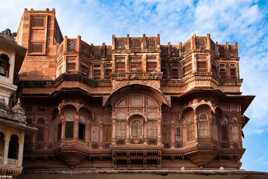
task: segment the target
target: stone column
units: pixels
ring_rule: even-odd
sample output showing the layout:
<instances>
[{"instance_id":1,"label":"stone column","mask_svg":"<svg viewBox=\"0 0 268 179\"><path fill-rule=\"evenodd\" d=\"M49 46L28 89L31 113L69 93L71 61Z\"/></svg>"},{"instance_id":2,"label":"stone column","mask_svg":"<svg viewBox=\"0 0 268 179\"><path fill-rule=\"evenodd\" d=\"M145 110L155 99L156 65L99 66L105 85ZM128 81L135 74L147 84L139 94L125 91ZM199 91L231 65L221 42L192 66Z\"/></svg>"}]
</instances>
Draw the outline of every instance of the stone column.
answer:
<instances>
[{"instance_id":1,"label":"stone column","mask_svg":"<svg viewBox=\"0 0 268 179\"><path fill-rule=\"evenodd\" d=\"M160 63L161 60L160 55L159 53L156 57L157 66L156 69L157 67L157 72L161 72L161 61Z\"/></svg>"},{"instance_id":2,"label":"stone column","mask_svg":"<svg viewBox=\"0 0 268 179\"><path fill-rule=\"evenodd\" d=\"M143 54L141 60L142 68L142 72L145 73L146 71L146 67L147 63L146 54Z\"/></svg>"},{"instance_id":3,"label":"stone column","mask_svg":"<svg viewBox=\"0 0 268 179\"><path fill-rule=\"evenodd\" d=\"M116 132L115 134L116 130L115 132L116 128L116 123L115 119L113 119L112 124L112 144L115 144L116 140L115 138Z\"/></svg>"},{"instance_id":4,"label":"stone column","mask_svg":"<svg viewBox=\"0 0 268 179\"><path fill-rule=\"evenodd\" d=\"M61 128L62 126L61 135L61 140L64 140L65 138L65 128L66 126L65 121L62 121L62 123Z\"/></svg>"},{"instance_id":5,"label":"stone column","mask_svg":"<svg viewBox=\"0 0 268 179\"><path fill-rule=\"evenodd\" d=\"M130 72L130 68L129 59L129 55L126 55L125 58L125 71L126 73Z\"/></svg>"},{"instance_id":6,"label":"stone column","mask_svg":"<svg viewBox=\"0 0 268 179\"><path fill-rule=\"evenodd\" d=\"M194 75L197 71L197 60L195 56L195 53L192 53L192 72Z\"/></svg>"},{"instance_id":7,"label":"stone column","mask_svg":"<svg viewBox=\"0 0 268 179\"><path fill-rule=\"evenodd\" d=\"M73 128L74 126L73 131L74 137L73 135L74 139L78 139L79 127L78 128L79 124L79 118L78 114L75 114L74 123L74 124Z\"/></svg>"},{"instance_id":8,"label":"stone column","mask_svg":"<svg viewBox=\"0 0 268 179\"><path fill-rule=\"evenodd\" d=\"M175 142L175 134L176 136L175 132L176 134L175 128L176 130L175 126L176 128L175 123L173 120L171 123L171 148L175 148L175 144L176 140Z\"/></svg>"},{"instance_id":9,"label":"stone column","mask_svg":"<svg viewBox=\"0 0 268 179\"><path fill-rule=\"evenodd\" d=\"M194 140L198 142L198 125L196 112L194 112L194 122L193 120L194 125L195 139Z\"/></svg>"},{"instance_id":10,"label":"stone column","mask_svg":"<svg viewBox=\"0 0 268 179\"><path fill-rule=\"evenodd\" d=\"M24 134L20 136L19 144L18 159L18 166L21 167L22 165L23 160L23 156L24 142Z\"/></svg>"},{"instance_id":11,"label":"stone column","mask_svg":"<svg viewBox=\"0 0 268 179\"><path fill-rule=\"evenodd\" d=\"M128 124L128 120L126 123L126 143L129 144L130 142L130 129Z\"/></svg>"},{"instance_id":12,"label":"stone column","mask_svg":"<svg viewBox=\"0 0 268 179\"><path fill-rule=\"evenodd\" d=\"M148 121L144 123L144 128L143 126L144 132L143 130L144 136L144 144L147 144L148 134Z\"/></svg>"},{"instance_id":13,"label":"stone column","mask_svg":"<svg viewBox=\"0 0 268 179\"><path fill-rule=\"evenodd\" d=\"M157 124L157 134L158 132L157 139L157 145L161 145L162 141L161 140L161 121L162 120L158 119Z\"/></svg>"},{"instance_id":14,"label":"stone column","mask_svg":"<svg viewBox=\"0 0 268 179\"><path fill-rule=\"evenodd\" d=\"M4 157L3 161L4 165L8 164L8 153L9 149L10 135L9 134L5 134L5 140L4 153Z\"/></svg>"},{"instance_id":15,"label":"stone column","mask_svg":"<svg viewBox=\"0 0 268 179\"><path fill-rule=\"evenodd\" d=\"M90 137L89 139L90 129L90 125L88 121L86 121L85 125L86 123L85 132L85 141L88 145L89 143L90 139L89 141Z\"/></svg>"},{"instance_id":16,"label":"stone column","mask_svg":"<svg viewBox=\"0 0 268 179\"><path fill-rule=\"evenodd\" d=\"M99 137L100 135L99 140L100 146L99 144L100 148L101 149L102 149L104 145L103 142L103 124L104 123L100 122L100 128L99 126L100 131L99 129Z\"/></svg>"},{"instance_id":17,"label":"stone column","mask_svg":"<svg viewBox=\"0 0 268 179\"><path fill-rule=\"evenodd\" d=\"M100 78L103 79L104 79L104 63L101 63L100 66L101 73Z\"/></svg>"}]
</instances>

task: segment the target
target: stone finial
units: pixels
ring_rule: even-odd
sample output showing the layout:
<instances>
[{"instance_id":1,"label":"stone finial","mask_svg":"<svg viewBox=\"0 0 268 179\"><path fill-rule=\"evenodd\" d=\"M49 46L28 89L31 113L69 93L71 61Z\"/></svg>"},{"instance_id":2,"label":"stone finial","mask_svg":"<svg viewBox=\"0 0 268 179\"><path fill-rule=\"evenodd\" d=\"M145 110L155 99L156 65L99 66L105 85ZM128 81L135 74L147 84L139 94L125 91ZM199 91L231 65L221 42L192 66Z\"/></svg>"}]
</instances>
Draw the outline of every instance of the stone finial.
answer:
<instances>
[{"instance_id":1,"label":"stone finial","mask_svg":"<svg viewBox=\"0 0 268 179\"><path fill-rule=\"evenodd\" d=\"M0 36L4 37L5 38L10 40L14 40L14 35L9 28L5 29L4 31L0 32Z\"/></svg>"},{"instance_id":2,"label":"stone finial","mask_svg":"<svg viewBox=\"0 0 268 179\"><path fill-rule=\"evenodd\" d=\"M12 111L14 114L14 116L15 120L25 123L26 121L26 117L25 112L21 105L20 98L18 98L18 100L16 104L12 107Z\"/></svg>"}]
</instances>

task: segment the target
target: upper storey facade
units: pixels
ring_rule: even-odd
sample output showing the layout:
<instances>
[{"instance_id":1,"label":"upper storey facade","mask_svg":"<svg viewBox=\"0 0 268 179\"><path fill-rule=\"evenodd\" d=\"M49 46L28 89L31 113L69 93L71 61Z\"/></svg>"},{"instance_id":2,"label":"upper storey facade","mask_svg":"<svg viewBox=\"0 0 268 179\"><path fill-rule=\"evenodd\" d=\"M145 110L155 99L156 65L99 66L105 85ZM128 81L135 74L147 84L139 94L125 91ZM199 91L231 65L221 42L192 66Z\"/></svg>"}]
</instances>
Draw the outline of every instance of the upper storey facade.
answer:
<instances>
[{"instance_id":1,"label":"upper storey facade","mask_svg":"<svg viewBox=\"0 0 268 179\"><path fill-rule=\"evenodd\" d=\"M55 9L51 10L39 11L26 9L22 17L17 34L17 42L29 50L28 51L20 73L20 78L24 81L53 81L68 76L78 76L93 85L85 90L94 95L96 86L107 87L100 95L107 95L112 91L126 85L142 83L149 86L153 86L156 90L161 90L164 94L171 95L179 95L196 88L211 88L216 90L220 90L225 93L240 94L241 81L239 74L239 63L238 48L237 44L219 44L211 39L210 35L202 36L198 36L194 35L183 43L162 45L160 43L160 35L152 36L131 37L128 35L125 37L112 36L112 45L97 45L89 44L82 40L80 36L76 38L70 38L62 35L55 16Z\"/></svg>"},{"instance_id":2,"label":"upper storey facade","mask_svg":"<svg viewBox=\"0 0 268 179\"><path fill-rule=\"evenodd\" d=\"M28 122L39 129L37 134L26 138L27 148L25 159L37 160L43 159L39 165L41 169L55 170L56 163L50 165L52 161L58 157L71 166L78 166L85 162L89 168L173 168L218 168L222 167L231 168L240 168L241 164L240 159L244 152L242 141L243 133L242 129L249 119L243 114L254 97L241 95L240 89L241 81L239 74L239 60L237 44L218 44L211 39L210 35L202 36L194 35L183 43L164 45L160 43L160 35L132 37L128 35L124 37L112 36L112 44L92 45L82 40L80 36L72 39L62 35L55 16L55 10L48 10L41 11L25 9L17 33L17 42L28 49L20 73L20 91ZM38 168L35 162L28 162L26 167L30 170ZM58 163L57 167L64 167L63 163Z\"/></svg>"}]
</instances>

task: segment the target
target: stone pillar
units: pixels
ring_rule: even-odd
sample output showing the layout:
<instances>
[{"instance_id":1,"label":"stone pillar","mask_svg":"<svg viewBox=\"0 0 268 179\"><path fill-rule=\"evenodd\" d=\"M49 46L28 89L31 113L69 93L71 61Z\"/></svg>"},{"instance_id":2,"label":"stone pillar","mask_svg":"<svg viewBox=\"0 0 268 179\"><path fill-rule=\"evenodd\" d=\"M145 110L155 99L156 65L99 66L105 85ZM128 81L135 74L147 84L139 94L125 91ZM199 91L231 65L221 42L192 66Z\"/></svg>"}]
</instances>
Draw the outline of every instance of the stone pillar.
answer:
<instances>
[{"instance_id":1,"label":"stone pillar","mask_svg":"<svg viewBox=\"0 0 268 179\"><path fill-rule=\"evenodd\" d=\"M162 141L161 140L161 121L162 120L158 119L157 124L157 135L158 133L157 138L157 145L161 145Z\"/></svg>"},{"instance_id":2,"label":"stone pillar","mask_svg":"<svg viewBox=\"0 0 268 179\"><path fill-rule=\"evenodd\" d=\"M156 66L157 72L161 72L161 60L160 55L159 53L156 57L157 67Z\"/></svg>"},{"instance_id":3,"label":"stone pillar","mask_svg":"<svg viewBox=\"0 0 268 179\"><path fill-rule=\"evenodd\" d=\"M112 124L112 144L115 144L116 140L115 138L116 136L115 137L116 133L115 134L116 130L116 123L115 119L113 119Z\"/></svg>"},{"instance_id":4,"label":"stone pillar","mask_svg":"<svg viewBox=\"0 0 268 179\"><path fill-rule=\"evenodd\" d=\"M64 140L65 138L65 128L66 126L65 121L62 121L62 125L61 136L61 140Z\"/></svg>"},{"instance_id":5,"label":"stone pillar","mask_svg":"<svg viewBox=\"0 0 268 179\"><path fill-rule=\"evenodd\" d=\"M130 72L130 68L129 59L129 55L126 55L125 58L125 71L126 73Z\"/></svg>"},{"instance_id":6,"label":"stone pillar","mask_svg":"<svg viewBox=\"0 0 268 179\"><path fill-rule=\"evenodd\" d=\"M115 59L115 55L112 55L112 73L115 73L115 67L116 63L115 65L116 60Z\"/></svg>"},{"instance_id":7,"label":"stone pillar","mask_svg":"<svg viewBox=\"0 0 268 179\"><path fill-rule=\"evenodd\" d=\"M212 67L211 60L211 56L212 55L208 54L207 58L208 72L212 74Z\"/></svg>"},{"instance_id":8,"label":"stone pillar","mask_svg":"<svg viewBox=\"0 0 268 179\"><path fill-rule=\"evenodd\" d=\"M176 143L175 139L176 131L175 128L176 130L175 126L176 128L175 123L173 120L171 123L171 148L175 148L175 141Z\"/></svg>"},{"instance_id":9,"label":"stone pillar","mask_svg":"<svg viewBox=\"0 0 268 179\"><path fill-rule=\"evenodd\" d=\"M9 134L5 134L5 140L4 153L4 157L3 161L4 165L8 164L8 153L9 149L10 135Z\"/></svg>"},{"instance_id":10,"label":"stone pillar","mask_svg":"<svg viewBox=\"0 0 268 179\"><path fill-rule=\"evenodd\" d=\"M101 149L102 149L104 145L103 142L103 124L104 123L100 122L100 128L99 126L100 131L99 129L99 137L100 135L99 140L100 146L99 144L100 148Z\"/></svg>"},{"instance_id":11,"label":"stone pillar","mask_svg":"<svg viewBox=\"0 0 268 179\"><path fill-rule=\"evenodd\" d=\"M20 137L19 144L18 159L18 166L21 167L22 165L23 160L23 156L24 142L24 135L21 135Z\"/></svg>"},{"instance_id":12,"label":"stone pillar","mask_svg":"<svg viewBox=\"0 0 268 179\"><path fill-rule=\"evenodd\" d=\"M102 63L101 62L100 67L101 73L100 78L103 79L104 79L104 64Z\"/></svg>"},{"instance_id":13,"label":"stone pillar","mask_svg":"<svg viewBox=\"0 0 268 179\"><path fill-rule=\"evenodd\" d=\"M88 145L90 141L90 134L89 136L90 132L90 124L87 120L86 122L85 125L86 123L85 132L85 141Z\"/></svg>"},{"instance_id":14,"label":"stone pillar","mask_svg":"<svg viewBox=\"0 0 268 179\"><path fill-rule=\"evenodd\" d=\"M130 125L129 127L128 122L126 122L126 143L129 144L130 142Z\"/></svg>"},{"instance_id":15,"label":"stone pillar","mask_svg":"<svg viewBox=\"0 0 268 179\"><path fill-rule=\"evenodd\" d=\"M195 139L194 140L198 142L198 125L196 112L194 112L194 119L193 124L194 122L194 128L195 130L194 129L195 133Z\"/></svg>"},{"instance_id":16,"label":"stone pillar","mask_svg":"<svg viewBox=\"0 0 268 179\"><path fill-rule=\"evenodd\" d=\"M141 61L142 67L142 72L145 73L146 71L146 67L147 63L145 62L147 62L146 58L146 54L143 54L142 57Z\"/></svg>"},{"instance_id":17,"label":"stone pillar","mask_svg":"<svg viewBox=\"0 0 268 179\"><path fill-rule=\"evenodd\" d=\"M192 72L194 75L197 71L197 60L195 56L195 53L192 53Z\"/></svg>"},{"instance_id":18,"label":"stone pillar","mask_svg":"<svg viewBox=\"0 0 268 179\"><path fill-rule=\"evenodd\" d=\"M74 139L78 139L79 127L79 118L78 114L75 114L74 123L74 124L73 128L74 126L73 130L75 131L73 131L74 137Z\"/></svg>"},{"instance_id":19,"label":"stone pillar","mask_svg":"<svg viewBox=\"0 0 268 179\"><path fill-rule=\"evenodd\" d=\"M144 128L143 126L144 130L144 144L147 144L148 134L148 121L144 123Z\"/></svg>"}]
</instances>

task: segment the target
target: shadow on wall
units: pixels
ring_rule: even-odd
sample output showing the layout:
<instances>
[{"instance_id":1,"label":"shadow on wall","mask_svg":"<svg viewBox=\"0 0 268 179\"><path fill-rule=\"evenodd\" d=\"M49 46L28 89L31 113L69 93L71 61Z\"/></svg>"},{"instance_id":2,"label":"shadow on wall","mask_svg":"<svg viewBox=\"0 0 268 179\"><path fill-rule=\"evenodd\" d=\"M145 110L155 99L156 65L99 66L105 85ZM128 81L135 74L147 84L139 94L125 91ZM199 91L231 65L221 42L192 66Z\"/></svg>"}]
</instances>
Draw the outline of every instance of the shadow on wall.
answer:
<instances>
[{"instance_id":1,"label":"shadow on wall","mask_svg":"<svg viewBox=\"0 0 268 179\"><path fill-rule=\"evenodd\" d=\"M46 74L39 71L29 71L31 72L26 72L20 73L20 77L18 77L22 80L27 80L25 79L30 80L53 80L53 78L51 78L51 76L46 75Z\"/></svg>"}]
</instances>

